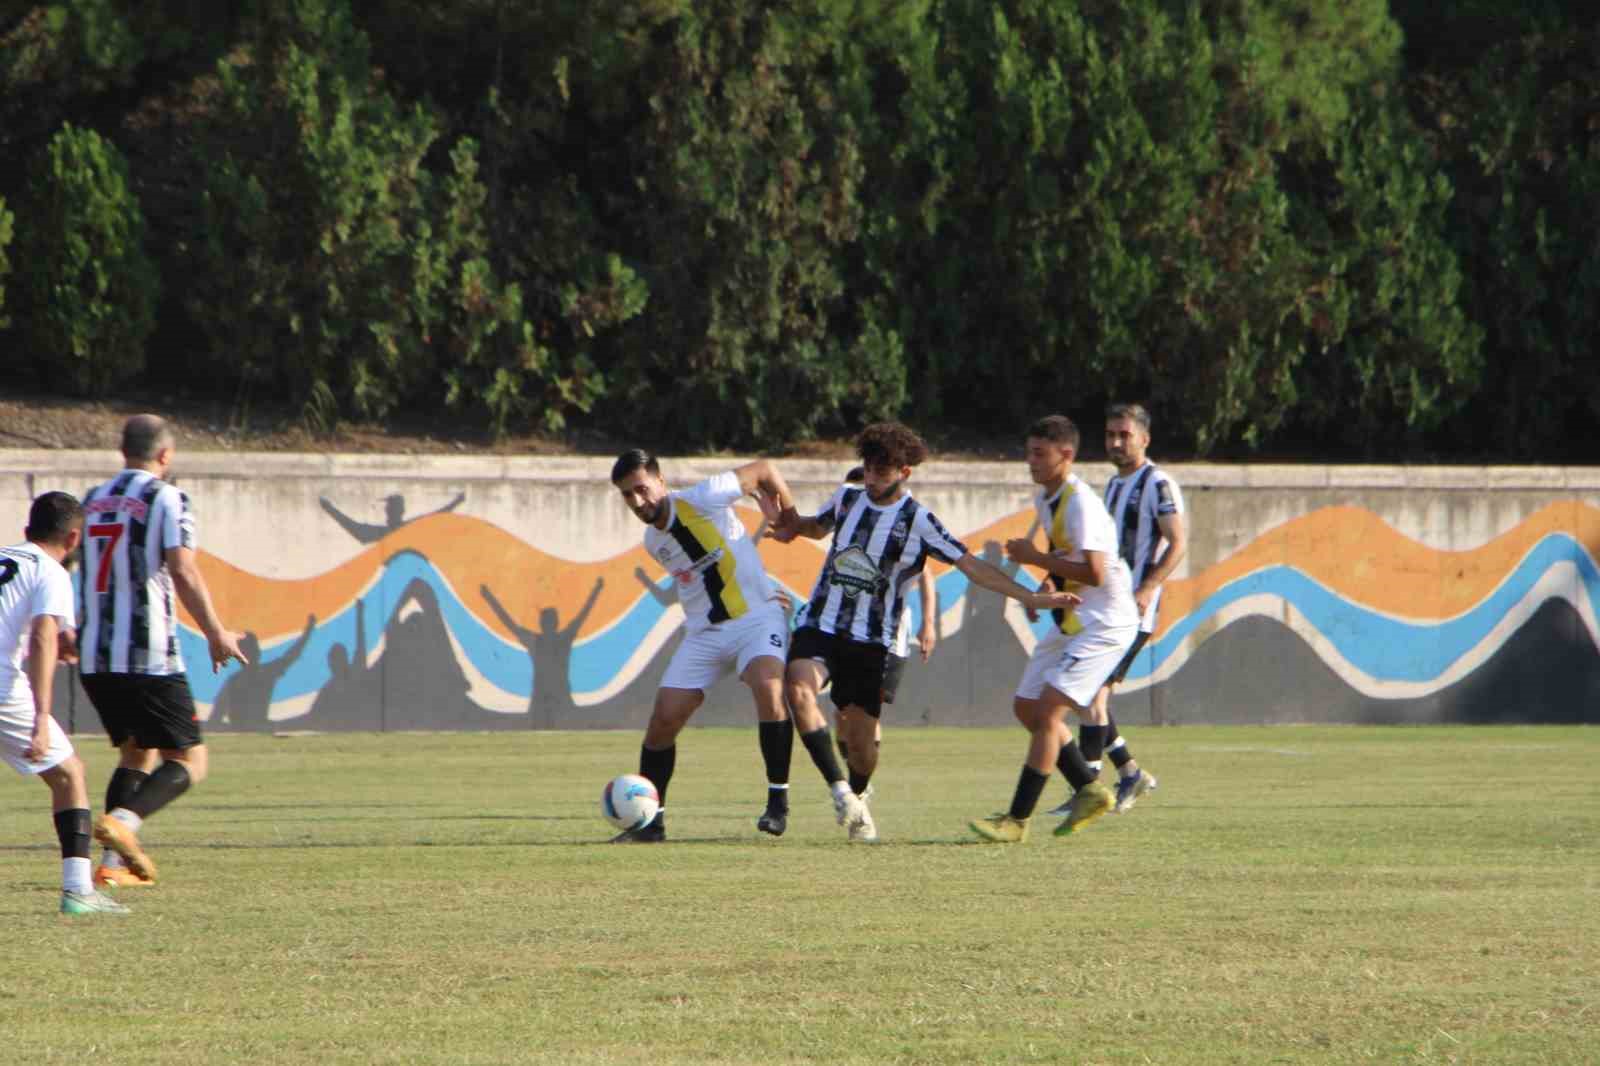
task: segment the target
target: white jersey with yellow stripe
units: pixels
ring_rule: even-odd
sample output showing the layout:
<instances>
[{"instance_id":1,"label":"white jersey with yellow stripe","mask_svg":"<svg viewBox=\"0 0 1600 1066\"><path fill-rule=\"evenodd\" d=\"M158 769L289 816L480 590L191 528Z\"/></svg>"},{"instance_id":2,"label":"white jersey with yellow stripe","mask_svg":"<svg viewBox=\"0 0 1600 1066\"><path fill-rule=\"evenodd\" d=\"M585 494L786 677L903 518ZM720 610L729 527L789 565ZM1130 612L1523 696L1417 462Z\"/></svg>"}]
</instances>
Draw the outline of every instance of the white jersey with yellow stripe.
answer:
<instances>
[{"instance_id":1,"label":"white jersey with yellow stripe","mask_svg":"<svg viewBox=\"0 0 1600 1066\"><path fill-rule=\"evenodd\" d=\"M756 547L731 506L744 495L737 475L730 471L708 479L688 489L670 492L665 505L670 508L666 530L647 525L644 540L646 550L674 579L690 633L736 618L776 596Z\"/></svg>"},{"instance_id":2,"label":"white jersey with yellow stripe","mask_svg":"<svg viewBox=\"0 0 1600 1066\"><path fill-rule=\"evenodd\" d=\"M1082 603L1071 609L1051 612L1060 630L1070 636L1092 627L1136 626L1138 619L1129 570L1119 553L1115 527L1100 497L1076 474L1070 474L1055 494L1038 493L1035 504L1052 552L1062 552L1068 561L1085 562L1085 551L1103 552L1106 563L1105 578L1098 587L1073 582L1051 575L1052 585L1082 597Z\"/></svg>"}]
</instances>

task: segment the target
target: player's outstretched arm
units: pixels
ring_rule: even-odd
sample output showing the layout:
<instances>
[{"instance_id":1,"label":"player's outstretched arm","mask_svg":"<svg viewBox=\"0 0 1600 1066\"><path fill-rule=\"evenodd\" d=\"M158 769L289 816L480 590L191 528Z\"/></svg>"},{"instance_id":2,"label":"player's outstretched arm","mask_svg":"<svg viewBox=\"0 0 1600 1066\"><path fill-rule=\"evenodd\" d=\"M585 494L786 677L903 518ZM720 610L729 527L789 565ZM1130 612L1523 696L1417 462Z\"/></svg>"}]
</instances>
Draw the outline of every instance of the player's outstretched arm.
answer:
<instances>
[{"instance_id":1,"label":"player's outstretched arm","mask_svg":"<svg viewBox=\"0 0 1600 1066\"><path fill-rule=\"evenodd\" d=\"M968 552L954 566L974 584L1017 600L1027 607L1037 610L1048 610L1073 606L1081 602L1081 598L1071 593L1046 590L1031 591L1011 579L996 567Z\"/></svg>"},{"instance_id":2,"label":"player's outstretched arm","mask_svg":"<svg viewBox=\"0 0 1600 1066\"><path fill-rule=\"evenodd\" d=\"M199 624L206 637L214 672L231 659L236 659L242 663L249 663L238 646L238 635L226 630L216 611L193 549L179 546L167 549L165 553L166 564L171 574L179 600Z\"/></svg>"}]
</instances>

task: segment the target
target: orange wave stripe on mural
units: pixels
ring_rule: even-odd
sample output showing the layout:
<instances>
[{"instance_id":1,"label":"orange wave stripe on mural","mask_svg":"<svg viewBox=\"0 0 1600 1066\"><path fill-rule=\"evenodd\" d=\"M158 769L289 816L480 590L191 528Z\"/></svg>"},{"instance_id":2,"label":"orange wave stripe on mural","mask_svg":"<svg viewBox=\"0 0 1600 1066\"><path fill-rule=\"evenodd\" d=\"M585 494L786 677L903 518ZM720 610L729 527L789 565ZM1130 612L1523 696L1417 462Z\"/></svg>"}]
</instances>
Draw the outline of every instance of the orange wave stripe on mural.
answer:
<instances>
[{"instance_id":1,"label":"orange wave stripe on mural","mask_svg":"<svg viewBox=\"0 0 1600 1066\"><path fill-rule=\"evenodd\" d=\"M393 555L409 550L425 557L483 623L510 642L516 639L481 595L485 585L518 625L536 630L541 610L556 609L561 626L569 623L602 580L594 607L580 629L580 638L605 627L646 594L634 571L642 568L653 581L663 573L640 545L600 563L575 563L541 552L495 524L467 516L437 513L408 524L339 567L313 578L283 581L256 576L203 551L199 561L225 621L236 630L252 630L267 642L301 633L308 613L325 620L346 609ZM1289 565L1351 600L1397 616L1424 619L1450 617L1469 609L1488 595L1536 542L1553 532L1568 532L1600 559L1600 509L1575 500L1548 505L1506 533L1476 549L1454 552L1432 549L1399 533L1369 511L1355 507L1328 507L1270 529L1237 553L1192 578L1168 582L1158 635L1226 584L1266 566ZM772 576L801 595L809 593L828 542L799 541L784 546L764 539L759 550ZM983 554L988 544L1026 535L1035 520L1032 510L1021 510L960 537L974 553ZM738 513L752 534L760 522L756 511L740 507Z\"/></svg>"},{"instance_id":2,"label":"orange wave stripe on mural","mask_svg":"<svg viewBox=\"0 0 1600 1066\"><path fill-rule=\"evenodd\" d=\"M1260 535L1236 554L1189 579L1170 582L1165 590L1158 635L1223 586L1261 568L1277 565L1291 566L1349 600L1397 617L1425 620L1450 618L1467 611L1487 597L1541 539L1554 533L1570 534L1600 560L1600 509L1573 499L1547 505L1510 530L1475 549L1450 552L1431 548L1398 532L1371 512L1357 507L1329 507L1289 521Z\"/></svg>"},{"instance_id":3,"label":"orange wave stripe on mural","mask_svg":"<svg viewBox=\"0 0 1600 1066\"><path fill-rule=\"evenodd\" d=\"M568 625L602 581L594 606L579 631L580 638L602 628L628 610L646 591L634 573L640 567L655 581L664 573L640 546L598 563L575 563L540 551L493 523L466 516L439 513L411 522L335 569L312 578L279 581L254 575L202 550L199 563L224 621L236 631L253 631L265 642L301 633L309 614L323 621L343 611L373 582L389 559L408 550L424 556L454 590L459 600L492 630L513 644L517 640L483 596L485 586L518 625L537 630L541 610L556 609L559 625ZM805 594L822 562L818 546L808 541L782 545L763 540L762 555L774 577ZM759 514L738 510L749 531L757 529ZM184 611L184 622L194 628L194 620Z\"/></svg>"}]
</instances>

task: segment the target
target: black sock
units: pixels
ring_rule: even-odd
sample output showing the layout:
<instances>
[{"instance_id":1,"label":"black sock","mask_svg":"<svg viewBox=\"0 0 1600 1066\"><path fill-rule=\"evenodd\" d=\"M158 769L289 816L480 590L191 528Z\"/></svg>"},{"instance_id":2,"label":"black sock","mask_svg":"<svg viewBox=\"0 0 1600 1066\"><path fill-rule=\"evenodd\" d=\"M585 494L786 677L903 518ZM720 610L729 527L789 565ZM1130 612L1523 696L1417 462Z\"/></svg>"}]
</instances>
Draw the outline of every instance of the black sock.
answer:
<instances>
[{"instance_id":1,"label":"black sock","mask_svg":"<svg viewBox=\"0 0 1600 1066\"><path fill-rule=\"evenodd\" d=\"M1040 773L1025 764L1020 774L1009 813L1012 818L1021 820L1030 817L1037 804L1040 795L1048 779L1048 775Z\"/></svg>"},{"instance_id":2,"label":"black sock","mask_svg":"<svg viewBox=\"0 0 1600 1066\"><path fill-rule=\"evenodd\" d=\"M800 738L815 765L829 785L846 779L834 754L828 728L825 726L809 733L801 734Z\"/></svg>"},{"instance_id":3,"label":"black sock","mask_svg":"<svg viewBox=\"0 0 1600 1066\"><path fill-rule=\"evenodd\" d=\"M858 796L864 793L871 779L872 773L860 774L852 768L849 773L849 786L852 792L856 793Z\"/></svg>"},{"instance_id":4,"label":"black sock","mask_svg":"<svg viewBox=\"0 0 1600 1066\"><path fill-rule=\"evenodd\" d=\"M760 748L765 765L768 785L780 785L789 783L794 733L792 720L786 718L781 721L758 721L758 735Z\"/></svg>"},{"instance_id":5,"label":"black sock","mask_svg":"<svg viewBox=\"0 0 1600 1066\"><path fill-rule=\"evenodd\" d=\"M90 854L90 838L91 812L85 808L75 808L53 812L53 819L61 851L61 858L88 858Z\"/></svg>"},{"instance_id":6,"label":"black sock","mask_svg":"<svg viewBox=\"0 0 1600 1066\"><path fill-rule=\"evenodd\" d=\"M1134 758L1126 744L1125 739L1121 736L1114 718L1108 714L1106 741L1106 754L1119 771Z\"/></svg>"},{"instance_id":7,"label":"black sock","mask_svg":"<svg viewBox=\"0 0 1600 1066\"><path fill-rule=\"evenodd\" d=\"M191 777L185 765L178 760L167 760L162 763L122 806L145 820L178 798L191 787Z\"/></svg>"},{"instance_id":8,"label":"black sock","mask_svg":"<svg viewBox=\"0 0 1600 1066\"><path fill-rule=\"evenodd\" d=\"M641 744L639 763L639 774L647 778L655 785L661 805L665 808L667 789L675 768L676 748L674 743L663 749L655 750Z\"/></svg>"},{"instance_id":9,"label":"black sock","mask_svg":"<svg viewBox=\"0 0 1600 1066\"><path fill-rule=\"evenodd\" d=\"M1076 741L1069 740L1061 749L1057 759L1057 766L1067 779L1072 788L1076 791L1095 779L1096 773L1088 764Z\"/></svg>"},{"instance_id":10,"label":"black sock","mask_svg":"<svg viewBox=\"0 0 1600 1066\"><path fill-rule=\"evenodd\" d=\"M118 766L114 771L108 784L104 808L107 812L125 806L150 775L142 771Z\"/></svg>"},{"instance_id":11,"label":"black sock","mask_svg":"<svg viewBox=\"0 0 1600 1066\"><path fill-rule=\"evenodd\" d=\"M1084 759L1091 764L1098 763L1102 757L1106 740L1106 726L1085 724L1080 727L1079 734L1079 741Z\"/></svg>"}]
</instances>

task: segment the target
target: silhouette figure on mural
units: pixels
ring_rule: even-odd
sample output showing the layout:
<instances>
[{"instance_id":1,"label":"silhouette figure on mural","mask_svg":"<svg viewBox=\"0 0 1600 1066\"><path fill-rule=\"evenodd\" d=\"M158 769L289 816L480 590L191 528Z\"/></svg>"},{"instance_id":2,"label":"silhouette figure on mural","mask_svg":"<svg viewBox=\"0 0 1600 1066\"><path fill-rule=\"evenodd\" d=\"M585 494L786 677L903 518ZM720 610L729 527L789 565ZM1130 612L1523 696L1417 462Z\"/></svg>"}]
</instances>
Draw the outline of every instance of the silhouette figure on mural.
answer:
<instances>
[{"instance_id":1,"label":"silhouette figure on mural","mask_svg":"<svg viewBox=\"0 0 1600 1066\"><path fill-rule=\"evenodd\" d=\"M462 492L444 506L426 514L405 518L405 497L395 494L385 497L385 524L378 525L359 522L344 514L326 497L319 497L320 505L342 528L359 542L364 544L373 543L419 518L452 511L464 501L465 496Z\"/></svg>"},{"instance_id":2,"label":"silhouette figure on mural","mask_svg":"<svg viewBox=\"0 0 1600 1066\"><path fill-rule=\"evenodd\" d=\"M480 593L502 623L523 644L533 664L533 685L528 714L530 727L555 727L558 717L566 718L577 709L571 695L570 658L577 635L593 608L604 585L604 579L598 577L585 603L565 627L560 626L558 610L548 607L540 610L538 631L524 628L509 614L487 585L480 586Z\"/></svg>"},{"instance_id":3,"label":"silhouette figure on mural","mask_svg":"<svg viewBox=\"0 0 1600 1066\"><path fill-rule=\"evenodd\" d=\"M269 710L274 687L306 649L316 625L315 615L309 615L303 633L291 647L270 661L262 661L259 637L253 632L247 632L239 643L247 660L223 685L213 706L212 721L240 730L265 729L269 723Z\"/></svg>"},{"instance_id":4,"label":"silhouette figure on mural","mask_svg":"<svg viewBox=\"0 0 1600 1066\"><path fill-rule=\"evenodd\" d=\"M355 603L355 654L343 643L335 643L330 647L327 656L329 679L316 694L306 718L317 725L356 729L375 729L381 726L383 689L380 671L369 665L364 622L364 602L358 598Z\"/></svg>"},{"instance_id":5,"label":"silhouette figure on mural","mask_svg":"<svg viewBox=\"0 0 1600 1066\"><path fill-rule=\"evenodd\" d=\"M434 589L420 577L412 579L397 600L385 631L385 650L381 660L384 701L384 729L480 727L485 724L508 724L507 717L484 709L469 698L471 684L453 650L450 634Z\"/></svg>"}]
</instances>

